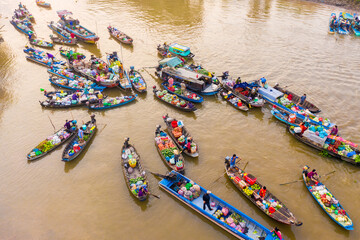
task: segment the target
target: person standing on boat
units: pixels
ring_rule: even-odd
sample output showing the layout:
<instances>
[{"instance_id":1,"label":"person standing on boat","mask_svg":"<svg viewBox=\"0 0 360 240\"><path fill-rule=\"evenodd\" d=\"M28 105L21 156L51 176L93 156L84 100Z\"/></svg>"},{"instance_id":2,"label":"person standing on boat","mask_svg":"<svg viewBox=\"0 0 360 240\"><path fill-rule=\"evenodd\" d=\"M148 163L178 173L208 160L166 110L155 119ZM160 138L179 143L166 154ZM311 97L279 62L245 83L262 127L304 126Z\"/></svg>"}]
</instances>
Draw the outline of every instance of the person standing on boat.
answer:
<instances>
[{"instance_id":1,"label":"person standing on boat","mask_svg":"<svg viewBox=\"0 0 360 240\"><path fill-rule=\"evenodd\" d=\"M235 168L236 162L236 160L239 158L235 155L237 154L233 154L233 155L230 160L230 168Z\"/></svg>"},{"instance_id":2,"label":"person standing on boat","mask_svg":"<svg viewBox=\"0 0 360 240\"><path fill-rule=\"evenodd\" d=\"M312 170L312 171L307 174L307 176L311 181L315 183L315 186L318 182L318 178L319 178L317 173L315 169Z\"/></svg>"},{"instance_id":3,"label":"person standing on boat","mask_svg":"<svg viewBox=\"0 0 360 240\"><path fill-rule=\"evenodd\" d=\"M265 77L262 77L260 80L262 87L264 87L265 89L266 81L267 81Z\"/></svg>"},{"instance_id":4,"label":"person standing on boat","mask_svg":"<svg viewBox=\"0 0 360 240\"><path fill-rule=\"evenodd\" d=\"M206 208L206 205L211 212L212 210L212 208L210 206L210 197L211 191L208 190L203 196L203 210L207 209Z\"/></svg>"},{"instance_id":5,"label":"person standing on boat","mask_svg":"<svg viewBox=\"0 0 360 240\"><path fill-rule=\"evenodd\" d=\"M92 124L96 124L95 114L93 114L89 117L91 117L91 122Z\"/></svg>"},{"instance_id":6,"label":"person standing on boat","mask_svg":"<svg viewBox=\"0 0 360 240\"><path fill-rule=\"evenodd\" d=\"M83 141L84 134L84 130L83 132L82 128L79 128L78 133L78 139L79 137L80 141Z\"/></svg>"},{"instance_id":7,"label":"person standing on boat","mask_svg":"<svg viewBox=\"0 0 360 240\"><path fill-rule=\"evenodd\" d=\"M280 240L283 240L282 235L278 228L276 227L271 231L273 234L274 235Z\"/></svg>"},{"instance_id":8,"label":"person standing on boat","mask_svg":"<svg viewBox=\"0 0 360 240\"><path fill-rule=\"evenodd\" d=\"M66 130L70 130L71 128L71 127L70 123L67 119L66 122L64 126L66 129Z\"/></svg>"},{"instance_id":9,"label":"person standing on boat","mask_svg":"<svg viewBox=\"0 0 360 240\"><path fill-rule=\"evenodd\" d=\"M259 194L259 195L263 200L265 198L266 194L267 191L266 186L264 186L260 189Z\"/></svg>"},{"instance_id":10,"label":"person standing on boat","mask_svg":"<svg viewBox=\"0 0 360 240\"><path fill-rule=\"evenodd\" d=\"M297 104L299 105L303 105L305 102L306 98L306 94L304 94L300 99L299 103Z\"/></svg>"},{"instance_id":11,"label":"person standing on boat","mask_svg":"<svg viewBox=\"0 0 360 240\"><path fill-rule=\"evenodd\" d=\"M181 93L184 94L186 90L186 85L183 81L180 85L181 85Z\"/></svg>"},{"instance_id":12,"label":"person standing on boat","mask_svg":"<svg viewBox=\"0 0 360 240\"><path fill-rule=\"evenodd\" d=\"M332 129L330 135L332 135L337 136L338 132L338 129L336 124Z\"/></svg>"}]
</instances>

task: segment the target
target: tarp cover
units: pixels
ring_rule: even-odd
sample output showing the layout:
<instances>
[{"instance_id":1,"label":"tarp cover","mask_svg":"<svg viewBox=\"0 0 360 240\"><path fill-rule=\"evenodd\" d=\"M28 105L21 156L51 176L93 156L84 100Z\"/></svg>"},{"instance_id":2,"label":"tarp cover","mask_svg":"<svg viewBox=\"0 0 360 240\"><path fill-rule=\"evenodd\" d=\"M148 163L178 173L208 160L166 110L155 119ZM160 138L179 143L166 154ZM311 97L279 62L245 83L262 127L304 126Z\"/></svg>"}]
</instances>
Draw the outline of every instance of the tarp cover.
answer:
<instances>
[{"instance_id":1,"label":"tarp cover","mask_svg":"<svg viewBox=\"0 0 360 240\"><path fill-rule=\"evenodd\" d=\"M57 11L57 13L60 18L63 16L70 15L72 15L72 12L71 12L67 10L61 10Z\"/></svg>"},{"instance_id":2,"label":"tarp cover","mask_svg":"<svg viewBox=\"0 0 360 240\"><path fill-rule=\"evenodd\" d=\"M166 58L162 60L159 61L159 64L162 65L166 65L170 67L174 67L180 64L182 64L182 62L178 57L174 57L172 58Z\"/></svg>"}]
</instances>

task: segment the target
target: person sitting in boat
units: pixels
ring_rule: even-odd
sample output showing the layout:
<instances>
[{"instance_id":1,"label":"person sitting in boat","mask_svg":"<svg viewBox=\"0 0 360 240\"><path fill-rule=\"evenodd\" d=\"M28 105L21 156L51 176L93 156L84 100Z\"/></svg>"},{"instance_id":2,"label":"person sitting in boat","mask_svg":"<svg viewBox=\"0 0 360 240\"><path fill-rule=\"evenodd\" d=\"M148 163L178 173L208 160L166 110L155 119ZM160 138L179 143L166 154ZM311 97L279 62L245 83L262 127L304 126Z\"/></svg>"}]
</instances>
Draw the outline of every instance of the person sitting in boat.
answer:
<instances>
[{"instance_id":1,"label":"person sitting in boat","mask_svg":"<svg viewBox=\"0 0 360 240\"><path fill-rule=\"evenodd\" d=\"M71 130L71 122L67 120L66 119L66 123L64 125L65 129L69 131Z\"/></svg>"},{"instance_id":2,"label":"person sitting in boat","mask_svg":"<svg viewBox=\"0 0 360 240\"><path fill-rule=\"evenodd\" d=\"M264 87L265 89L266 81L267 81L265 77L261 77L263 78L260 78L260 80L262 87Z\"/></svg>"},{"instance_id":3,"label":"person sitting in boat","mask_svg":"<svg viewBox=\"0 0 360 240\"><path fill-rule=\"evenodd\" d=\"M174 153L174 158L175 164L179 161L180 155L179 151L176 149L175 149L173 153Z\"/></svg>"},{"instance_id":4,"label":"person sitting in boat","mask_svg":"<svg viewBox=\"0 0 360 240\"><path fill-rule=\"evenodd\" d=\"M206 208L206 205L211 212L212 210L212 208L210 206L210 197L211 191L208 190L203 196L203 210L207 209Z\"/></svg>"},{"instance_id":5,"label":"person sitting in boat","mask_svg":"<svg viewBox=\"0 0 360 240\"><path fill-rule=\"evenodd\" d=\"M194 104L191 102L190 101L187 105L188 108L191 109L194 107Z\"/></svg>"},{"instance_id":6,"label":"person sitting in boat","mask_svg":"<svg viewBox=\"0 0 360 240\"><path fill-rule=\"evenodd\" d=\"M278 228L276 227L270 232L274 234L272 235L275 236L280 240L283 240L282 235Z\"/></svg>"},{"instance_id":7,"label":"person sitting in boat","mask_svg":"<svg viewBox=\"0 0 360 240\"><path fill-rule=\"evenodd\" d=\"M241 81L241 77L238 77L235 82L235 84L239 84L243 81Z\"/></svg>"},{"instance_id":8,"label":"person sitting in boat","mask_svg":"<svg viewBox=\"0 0 360 240\"><path fill-rule=\"evenodd\" d=\"M233 154L232 158L231 156L230 164L230 168L235 168L236 164L236 160L239 158L235 155L237 154Z\"/></svg>"},{"instance_id":9,"label":"person sitting in boat","mask_svg":"<svg viewBox=\"0 0 360 240\"><path fill-rule=\"evenodd\" d=\"M267 191L266 186L264 186L260 189L259 194L259 195L263 200L265 198L266 194Z\"/></svg>"},{"instance_id":10,"label":"person sitting in boat","mask_svg":"<svg viewBox=\"0 0 360 240\"><path fill-rule=\"evenodd\" d=\"M221 76L222 80L224 80L228 79L229 75L229 71L227 71L223 72L223 75Z\"/></svg>"},{"instance_id":11,"label":"person sitting in boat","mask_svg":"<svg viewBox=\"0 0 360 240\"><path fill-rule=\"evenodd\" d=\"M336 17L337 16L333 15L331 20L330 23L330 28L336 28Z\"/></svg>"},{"instance_id":12,"label":"person sitting in boat","mask_svg":"<svg viewBox=\"0 0 360 240\"><path fill-rule=\"evenodd\" d=\"M304 104L306 99L306 94L303 94L303 96L301 96L300 101L299 100L298 105L300 105L300 106Z\"/></svg>"},{"instance_id":13,"label":"person sitting in boat","mask_svg":"<svg viewBox=\"0 0 360 240\"><path fill-rule=\"evenodd\" d=\"M337 136L338 132L338 128L336 124L332 129L330 135L332 135Z\"/></svg>"},{"instance_id":14,"label":"person sitting in boat","mask_svg":"<svg viewBox=\"0 0 360 240\"><path fill-rule=\"evenodd\" d=\"M315 185L318 183L319 177L315 169L312 170L312 171L307 174L307 176L309 179L310 180L314 183L315 183Z\"/></svg>"},{"instance_id":15,"label":"person sitting in boat","mask_svg":"<svg viewBox=\"0 0 360 240\"><path fill-rule=\"evenodd\" d=\"M192 151L191 150L191 146L193 139L192 141L192 137L189 137L186 139L187 141L186 145L185 143L186 148L184 149L188 149L187 150L190 154Z\"/></svg>"},{"instance_id":16,"label":"person sitting in boat","mask_svg":"<svg viewBox=\"0 0 360 240\"><path fill-rule=\"evenodd\" d=\"M101 105L103 100L103 95L100 91L97 96L99 101L100 106Z\"/></svg>"},{"instance_id":17,"label":"person sitting in boat","mask_svg":"<svg viewBox=\"0 0 360 240\"><path fill-rule=\"evenodd\" d=\"M147 191L146 188L142 187L141 186L138 193L138 197L142 197L142 196L146 195Z\"/></svg>"},{"instance_id":18,"label":"person sitting in boat","mask_svg":"<svg viewBox=\"0 0 360 240\"><path fill-rule=\"evenodd\" d=\"M307 127L306 127L304 122L301 122L299 126L301 129L301 136L307 129Z\"/></svg>"},{"instance_id":19,"label":"person sitting in boat","mask_svg":"<svg viewBox=\"0 0 360 240\"><path fill-rule=\"evenodd\" d=\"M72 100L76 100L77 102L78 98L76 91L72 96Z\"/></svg>"}]
</instances>

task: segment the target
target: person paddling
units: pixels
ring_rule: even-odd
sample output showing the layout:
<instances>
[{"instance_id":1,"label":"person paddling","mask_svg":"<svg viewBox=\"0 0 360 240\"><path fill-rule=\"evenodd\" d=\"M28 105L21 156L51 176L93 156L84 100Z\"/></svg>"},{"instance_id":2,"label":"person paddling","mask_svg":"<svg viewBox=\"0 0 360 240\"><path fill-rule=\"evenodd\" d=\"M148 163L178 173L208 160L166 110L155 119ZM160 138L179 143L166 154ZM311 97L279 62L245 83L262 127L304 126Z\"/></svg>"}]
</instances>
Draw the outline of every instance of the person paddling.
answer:
<instances>
[{"instance_id":1,"label":"person paddling","mask_svg":"<svg viewBox=\"0 0 360 240\"><path fill-rule=\"evenodd\" d=\"M272 235L276 235L274 236L278 237L279 240L283 240L282 235L280 231L276 226L271 232L274 234Z\"/></svg>"},{"instance_id":2,"label":"person paddling","mask_svg":"<svg viewBox=\"0 0 360 240\"><path fill-rule=\"evenodd\" d=\"M239 158L235 155L237 154L233 154L233 155L230 161L230 168L235 168L236 162L236 160Z\"/></svg>"},{"instance_id":3,"label":"person paddling","mask_svg":"<svg viewBox=\"0 0 360 240\"><path fill-rule=\"evenodd\" d=\"M338 129L336 124L332 129L330 135L332 135L337 136L338 132Z\"/></svg>"}]
</instances>

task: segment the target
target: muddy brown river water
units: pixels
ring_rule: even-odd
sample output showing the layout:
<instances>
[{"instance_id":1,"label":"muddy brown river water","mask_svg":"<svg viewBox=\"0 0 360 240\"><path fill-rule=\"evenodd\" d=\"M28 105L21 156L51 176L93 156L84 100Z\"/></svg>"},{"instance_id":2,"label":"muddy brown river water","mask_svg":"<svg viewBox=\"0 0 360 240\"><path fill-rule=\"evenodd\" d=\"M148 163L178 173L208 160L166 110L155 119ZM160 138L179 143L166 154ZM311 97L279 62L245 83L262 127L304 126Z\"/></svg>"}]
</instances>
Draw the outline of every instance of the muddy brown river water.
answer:
<instances>
[{"instance_id":1,"label":"muddy brown river water","mask_svg":"<svg viewBox=\"0 0 360 240\"><path fill-rule=\"evenodd\" d=\"M124 137L129 137L142 157L144 167L155 172L165 173L167 169L154 146L154 132L156 124L163 124L162 115L167 113L183 120L200 147L199 159L186 158L187 168L186 175L267 227L278 226L286 239L360 239L360 192L358 167L334 159L320 156L317 151L299 142L288 133L284 125L272 117L269 105L261 109L253 109L247 113L240 112L216 96L209 96L195 113L182 113L158 101L151 91L139 97L136 102L120 108L95 113L99 124L99 129L89 148L77 160L65 164L60 160L63 147L38 161L28 163L25 156L35 145L53 132L49 117L57 128L73 115L78 121L87 120L92 112L85 109L57 110L42 109L37 101L43 98L39 88L56 89L49 84L46 68L27 61L22 50L27 41L25 36L16 30L9 22L18 2L9 0L0 0L0 26L5 25L1 32L5 41L0 46L0 239L218 239L234 239L232 236L197 214L158 188L158 179L149 176L151 192L162 197L158 199L151 197L148 201L140 203L132 197L126 186L120 164L121 149ZM67 9L73 12L84 26L98 33L100 40L97 45L79 44L77 51L104 57L106 52L118 51L127 67L134 66L138 68L155 66L159 58L156 51L157 44L165 42L177 42L191 47L196 61L219 75L228 69L233 76L241 76L243 80L252 80L265 76L271 85L279 83L300 94L306 93L309 99L322 109L322 114L338 124L342 136L360 144L360 84L360 39L352 36L328 35L327 28L329 13L343 11L340 8L295 0L253 0L245 1L223 0L186 0L168 1L164 0L50 1L52 9L39 8L34 1L23 1L36 19L35 32L46 39L51 32L46 23L57 19L56 10ZM256 176L304 223L301 227L285 226L270 219L248 201L224 175L223 157L234 153L241 155L243 165L249 160L246 170ZM336 173L322 179L348 212L354 223L355 230L348 232L337 225L324 213L301 182L283 186L278 184L300 179L301 169L306 164L323 174L336 169ZM134 47L122 46L110 37L106 28L111 23L134 38ZM149 89L161 82L144 71ZM113 96L125 94L116 88L105 92ZM52 52L59 57L57 45ZM154 69L148 68L148 72L154 76Z\"/></svg>"}]
</instances>

